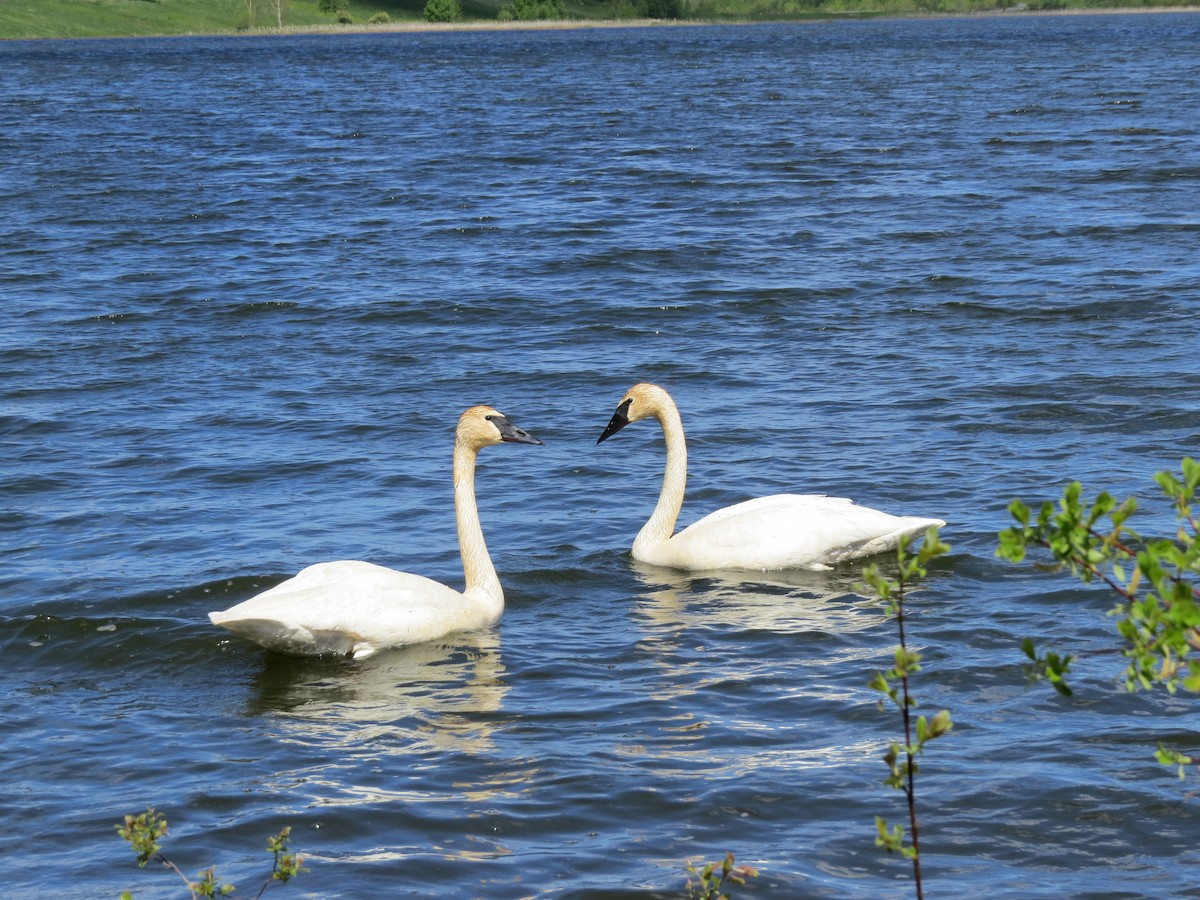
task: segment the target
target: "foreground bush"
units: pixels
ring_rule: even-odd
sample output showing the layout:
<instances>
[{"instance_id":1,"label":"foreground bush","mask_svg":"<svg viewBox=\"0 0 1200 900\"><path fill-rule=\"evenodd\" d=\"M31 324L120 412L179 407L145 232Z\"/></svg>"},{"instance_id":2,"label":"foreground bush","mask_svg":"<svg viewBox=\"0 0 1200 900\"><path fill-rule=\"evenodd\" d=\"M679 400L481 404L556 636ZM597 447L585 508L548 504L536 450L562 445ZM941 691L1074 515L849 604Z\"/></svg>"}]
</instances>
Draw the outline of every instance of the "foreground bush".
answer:
<instances>
[{"instance_id":1,"label":"foreground bush","mask_svg":"<svg viewBox=\"0 0 1200 900\"><path fill-rule=\"evenodd\" d=\"M234 885L220 882L215 873L215 867L210 867L199 875L197 881L191 881L174 862L162 855L158 841L169 833L166 817L150 806L144 813L137 815L126 815L123 822L115 826L120 837L128 842L137 855L138 867L144 867L148 861L157 861L180 878L193 898L202 897L233 897ZM268 839L266 852L273 853L274 861L271 873L254 897L259 897L275 882L286 883L302 871L302 856L288 852L287 844L290 834L290 827L285 827L276 835ZM127 890L120 895L121 900L132 900L132 893Z\"/></svg>"}]
</instances>

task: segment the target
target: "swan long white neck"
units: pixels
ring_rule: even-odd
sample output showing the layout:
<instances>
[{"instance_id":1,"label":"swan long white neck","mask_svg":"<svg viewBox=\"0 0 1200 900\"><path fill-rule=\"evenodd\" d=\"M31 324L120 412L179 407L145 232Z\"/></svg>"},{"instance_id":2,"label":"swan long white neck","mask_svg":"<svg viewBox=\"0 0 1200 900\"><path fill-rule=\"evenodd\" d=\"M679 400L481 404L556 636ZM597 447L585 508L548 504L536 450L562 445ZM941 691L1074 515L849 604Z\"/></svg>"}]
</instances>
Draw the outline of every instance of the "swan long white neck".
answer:
<instances>
[{"instance_id":1,"label":"swan long white neck","mask_svg":"<svg viewBox=\"0 0 1200 900\"><path fill-rule=\"evenodd\" d=\"M648 550L666 541L672 536L684 499L687 474L687 450L681 417L674 403L663 391L651 410L651 414L657 419L663 430L666 447L666 460L663 483L658 500L651 516L638 533L632 547L632 553L635 558L643 558Z\"/></svg>"},{"instance_id":2,"label":"swan long white neck","mask_svg":"<svg viewBox=\"0 0 1200 900\"><path fill-rule=\"evenodd\" d=\"M458 537L465 580L464 594L471 593L485 598L499 608L503 609L504 597L502 588L485 543L478 511L474 484L478 448L460 439L455 442L453 461L454 495Z\"/></svg>"}]
</instances>

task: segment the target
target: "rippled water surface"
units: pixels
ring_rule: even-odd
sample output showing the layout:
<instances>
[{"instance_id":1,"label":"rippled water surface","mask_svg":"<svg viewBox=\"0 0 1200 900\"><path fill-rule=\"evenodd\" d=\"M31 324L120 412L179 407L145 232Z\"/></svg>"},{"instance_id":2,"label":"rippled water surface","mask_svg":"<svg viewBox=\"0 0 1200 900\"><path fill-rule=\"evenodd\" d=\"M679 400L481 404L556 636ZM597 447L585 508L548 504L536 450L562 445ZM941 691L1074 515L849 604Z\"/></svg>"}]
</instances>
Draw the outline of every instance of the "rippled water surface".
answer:
<instances>
[{"instance_id":1,"label":"rippled water surface","mask_svg":"<svg viewBox=\"0 0 1200 900\"><path fill-rule=\"evenodd\" d=\"M630 383L655 380L676 395L690 436L691 476L682 522L750 496L786 491L840 494L883 509L944 517L952 550L912 599L911 633L927 664L914 687L924 710L952 709L956 731L932 747L919 772L925 873L931 896L1056 897L1197 896L1200 817L1194 796L1151 757L1156 741L1195 751L1193 699L1123 692L1116 655L1085 655L1070 700L1024 682L1018 641L1030 634L1082 653L1113 647L1106 594L992 557L1010 498L1050 498L1067 479L1143 496L1150 531L1170 521L1153 502L1152 474L1200 451L1200 120L1194 87L1200 16L1136 15L417 35L0 43L0 432L3 436L0 592L0 875L9 897L171 895L170 874L136 867L111 824L152 803L173 823L165 849L190 874L210 864L252 896L264 868L263 839L287 824L312 870L286 892L305 897L680 897L685 859L735 855L763 871L738 897L909 897L909 866L873 847L875 815L902 820L901 795L884 789L882 752L899 728L865 684L890 658L896 632L847 570L736 580L638 569L627 554L661 479L662 436L646 422L597 447L595 440ZM210 625L207 616L317 561L353 557L460 582L448 461L454 421L463 407L495 404L547 445L485 450L478 481L483 524L509 603L498 627L356 662L275 657Z\"/></svg>"}]
</instances>

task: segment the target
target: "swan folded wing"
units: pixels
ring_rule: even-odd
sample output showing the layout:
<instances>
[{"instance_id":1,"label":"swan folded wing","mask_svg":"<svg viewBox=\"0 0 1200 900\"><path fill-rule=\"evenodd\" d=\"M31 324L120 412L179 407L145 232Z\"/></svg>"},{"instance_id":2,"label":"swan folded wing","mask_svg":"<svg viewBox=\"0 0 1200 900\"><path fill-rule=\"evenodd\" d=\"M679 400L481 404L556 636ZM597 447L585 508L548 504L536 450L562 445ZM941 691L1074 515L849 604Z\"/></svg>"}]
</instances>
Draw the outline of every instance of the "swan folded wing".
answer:
<instances>
[{"instance_id":1,"label":"swan folded wing","mask_svg":"<svg viewBox=\"0 0 1200 900\"><path fill-rule=\"evenodd\" d=\"M461 593L430 579L360 561L340 561L309 566L291 579L224 611L209 614L214 623L276 651L297 655L339 654L365 657L380 647L418 643L447 633L490 624Z\"/></svg>"},{"instance_id":2,"label":"swan folded wing","mask_svg":"<svg viewBox=\"0 0 1200 900\"><path fill-rule=\"evenodd\" d=\"M918 533L932 525L943 525L942 520L913 517L899 517L853 503L850 499L811 495L780 494L746 501L714 512L673 537L663 548L689 567L726 568L767 570L793 568L824 569L841 562L880 553L895 547L903 535Z\"/></svg>"}]
</instances>

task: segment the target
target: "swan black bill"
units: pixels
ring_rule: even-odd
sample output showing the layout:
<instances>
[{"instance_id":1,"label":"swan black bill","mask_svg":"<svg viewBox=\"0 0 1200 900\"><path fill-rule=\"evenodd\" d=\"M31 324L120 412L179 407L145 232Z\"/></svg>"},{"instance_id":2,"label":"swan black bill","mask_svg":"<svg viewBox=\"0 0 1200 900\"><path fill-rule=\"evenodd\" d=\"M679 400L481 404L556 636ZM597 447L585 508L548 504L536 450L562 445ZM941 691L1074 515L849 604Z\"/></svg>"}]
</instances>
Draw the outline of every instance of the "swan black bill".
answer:
<instances>
[{"instance_id":1,"label":"swan black bill","mask_svg":"<svg viewBox=\"0 0 1200 900\"><path fill-rule=\"evenodd\" d=\"M496 426L500 433L502 442L538 445L544 445L544 442L522 429L505 416L488 416L489 420Z\"/></svg>"},{"instance_id":2,"label":"swan black bill","mask_svg":"<svg viewBox=\"0 0 1200 900\"><path fill-rule=\"evenodd\" d=\"M596 442L598 444L622 429L630 422L627 414L631 401L626 399L618 408L607 426Z\"/></svg>"}]
</instances>

